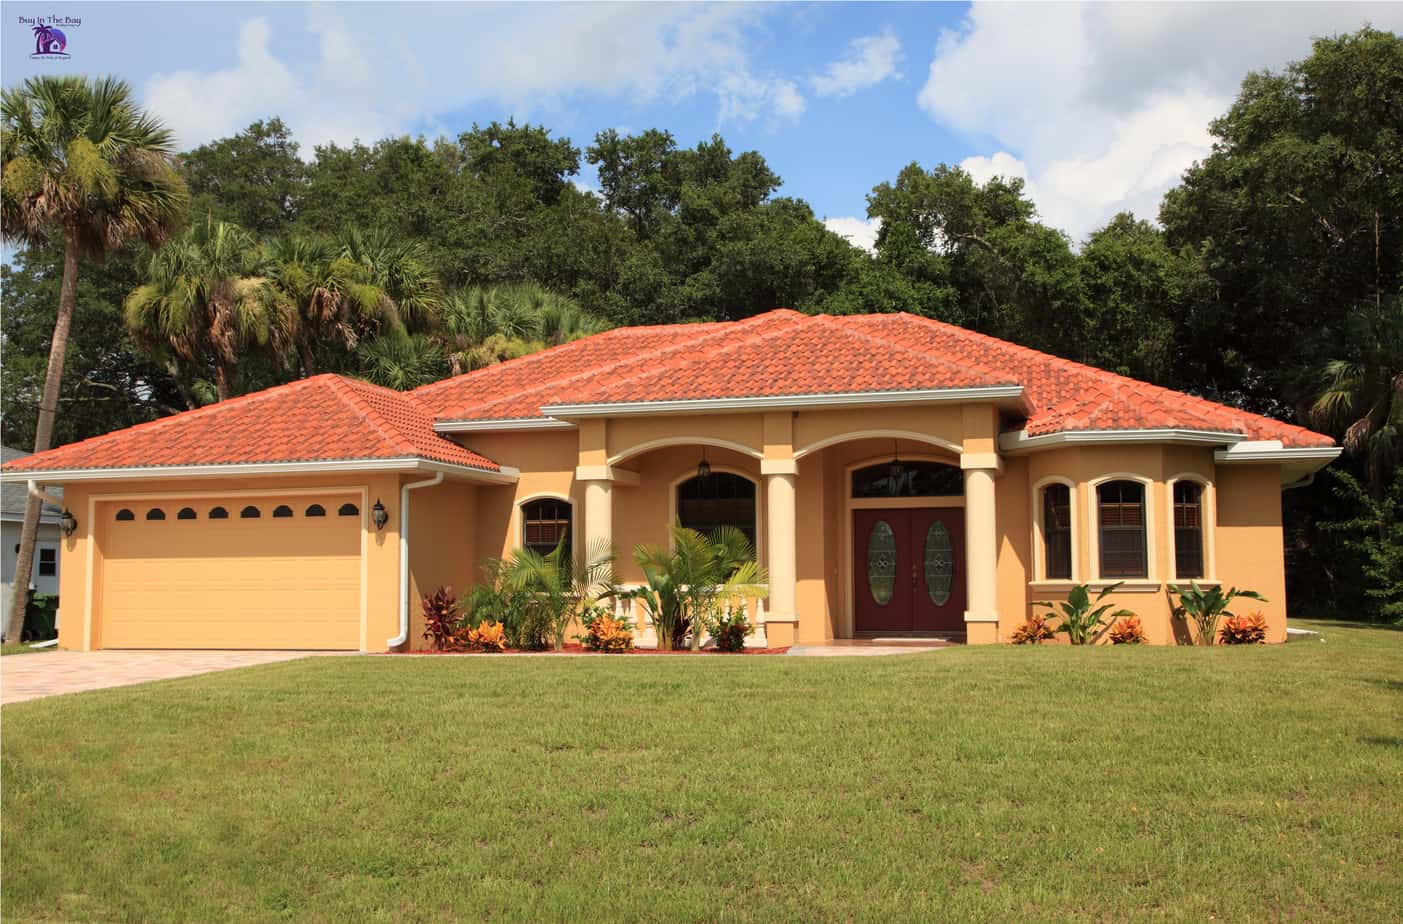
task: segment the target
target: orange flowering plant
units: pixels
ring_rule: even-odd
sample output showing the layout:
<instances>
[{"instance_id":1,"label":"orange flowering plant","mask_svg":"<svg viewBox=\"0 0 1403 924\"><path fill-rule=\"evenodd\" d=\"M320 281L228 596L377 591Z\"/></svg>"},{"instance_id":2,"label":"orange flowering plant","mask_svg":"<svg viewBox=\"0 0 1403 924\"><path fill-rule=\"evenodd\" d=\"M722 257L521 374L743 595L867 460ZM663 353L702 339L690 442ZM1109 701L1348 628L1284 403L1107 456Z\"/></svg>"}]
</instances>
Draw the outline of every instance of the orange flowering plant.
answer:
<instances>
[{"instance_id":1,"label":"orange flowering plant","mask_svg":"<svg viewBox=\"0 0 1403 924\"><path fill-rule=\"evenodd\" d=\"M1231 616L1225 620L1219 634L1219 641L1223 644L1231 645L1242 644L1265 644L1267 625L1263 615L1260 611L1242 616Z\"/></svg>"},{"instance_id":2,"label":"orange flowering plant","mask_svg":"<svg viewBox=\"0 0 1403 924\"><path fill-rule=\"evenodd\" d=\"M1042 614L1034 613L1029 616L1023 625L1018 627L1014 632L1011 639L1014 644L1025 644L1036 645L1053 638L1054 634L1052 627L1048 623L1047 617Z\"/></svg>"},{"instance_id":3,"label":"orange flowering plant","mask_svg":"<svg viewBox=\"0 0 1403 924\"><path fill-rule=\"evenodd\" d=\"M1108 636L1111 642L1116 645L1126 644L1135 645L1144 643L1146 639L1145 633L1140 618L1134 614L1117 622L1110 630Z\"/></svg>"}]
</instances>

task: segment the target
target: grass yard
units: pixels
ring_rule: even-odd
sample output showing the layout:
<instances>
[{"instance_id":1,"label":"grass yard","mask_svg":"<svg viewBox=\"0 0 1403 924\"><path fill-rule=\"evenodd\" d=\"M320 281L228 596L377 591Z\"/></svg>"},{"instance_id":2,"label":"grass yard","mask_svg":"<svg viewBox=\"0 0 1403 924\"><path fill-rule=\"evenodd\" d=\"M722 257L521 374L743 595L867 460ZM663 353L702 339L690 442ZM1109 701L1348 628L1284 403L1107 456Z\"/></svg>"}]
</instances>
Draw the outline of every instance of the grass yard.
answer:
<instances>
[{"instance_id":1,"label":"grass yard","mask_svg":"<svg viewBox=\"0 0 1403 924\"><path fill-rule=\"evenodd\" d=\"M4 921L911 920L1396 921L1403 897L1403 631L1319 624L1326 638L1257 649L966 648L892 658L619 658L615 659L321 658L7 706L3 711L3 913Z\"/></svg>"},{"instance_id":2,"label":"grass yard","mask_svg":"<svg viewBox=\"0 0 1403 924\"><path fill-rule=\"evenodd\" d=\"M34 649L30 647L30 643L27 642L23 643L0 643L0 656L22 654L38 653L55 650L54 647Z\"/></svg>"}]
</instances>

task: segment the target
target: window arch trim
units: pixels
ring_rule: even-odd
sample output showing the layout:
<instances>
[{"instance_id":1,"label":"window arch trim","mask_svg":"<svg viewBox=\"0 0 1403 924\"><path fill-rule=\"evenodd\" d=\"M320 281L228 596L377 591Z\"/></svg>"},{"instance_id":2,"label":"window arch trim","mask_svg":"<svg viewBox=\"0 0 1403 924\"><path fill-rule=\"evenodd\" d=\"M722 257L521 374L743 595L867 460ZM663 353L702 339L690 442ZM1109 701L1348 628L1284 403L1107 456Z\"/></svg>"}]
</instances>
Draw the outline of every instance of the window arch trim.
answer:
<instances>
[{"instance_id":1,"label":"window arch trim","mask_svg":"<svg viewBox=\"0 0 1403 924\"><path fill-rule=\"evenodd\" d=\"M1069 477L1057 475L1043 477L1034 483L1032 493L1032 517L1033 583L1077 584L1083 580L1082 551L1079 520L1079 489L1077 483ZM1047 573L1047 558L1045 541L1044 520L1045 511L1043 494L1046 488L1053 485L1067 486L1071 552L1070 553L1070 578L1048 578Z\"/></svg>"},{"instance_id":2,"label":"window arch trim","mask_svg":"<svg viewBox=\"0 0 1403 924\"><path fill-rule=\"evenodd\" d=\"M1213 480L1197 472L1179 472L1166 479L1166 522L1169 526L1170 551L1169 562L1169 580L1176 583L1181 580L1177 574L1177 548L1174 532L1175 515L1174 486L1181 481L1197 483L1200 488L1200 509L1202 540L1203 576L1198 578L1183 578L1182 581L1195 580L1201 582L1217 583L1215 546L1216 522L1216 486Z\"/></svg>"},{"instance_id":3,"label":"window arch trim","mask_svg":"<svg viewBox=\"0 0 1403 924\"><path fill-rule=\"evenodd\" d=\"M1099 475L1087 483L1086 513L1089 527L1088 546L1088 567L1090 583L1099 584L1123 582L1129 585L1157 584L1161 581L1158 565L1158 532L1159 506L1155 493L1156 483L1152 478L1135 473L1122 471ZM1101 485L1116 481L1127 481L1139 483L1143 487L1144 493L1146 576L1142 578L1105 577L1101 572L1101 564L1099 498Z\"/></svg>"}]
</instances>

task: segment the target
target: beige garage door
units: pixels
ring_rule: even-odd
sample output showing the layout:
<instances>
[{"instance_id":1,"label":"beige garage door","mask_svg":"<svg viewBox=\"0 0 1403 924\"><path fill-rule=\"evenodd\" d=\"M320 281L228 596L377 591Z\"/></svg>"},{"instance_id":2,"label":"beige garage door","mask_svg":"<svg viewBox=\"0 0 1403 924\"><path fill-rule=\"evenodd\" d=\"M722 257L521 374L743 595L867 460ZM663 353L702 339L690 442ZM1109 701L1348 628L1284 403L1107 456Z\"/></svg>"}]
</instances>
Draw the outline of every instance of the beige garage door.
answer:
<instances>
[{"instance_id":1,"label":"beige garage door","mask_svg":"<svg viewBox=\"0 0 1403 924\"><path fill-rule=\"evenodd\" d=\"M362 522L361 497L342 495L155 500L109 503L97 508L102 522L100 598L96 600L104 648L357 649L360 645Z\"/></svg>"}]
</instances>

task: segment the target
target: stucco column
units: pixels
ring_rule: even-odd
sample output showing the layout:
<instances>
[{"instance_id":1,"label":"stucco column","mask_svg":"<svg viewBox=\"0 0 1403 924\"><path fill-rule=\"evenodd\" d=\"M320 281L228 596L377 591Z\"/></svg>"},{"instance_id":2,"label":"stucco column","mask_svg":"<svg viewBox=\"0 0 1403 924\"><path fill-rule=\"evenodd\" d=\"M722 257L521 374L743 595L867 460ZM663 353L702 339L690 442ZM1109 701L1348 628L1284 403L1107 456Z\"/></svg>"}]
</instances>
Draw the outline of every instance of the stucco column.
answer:
<instances>
[{"instance_id":1,"label":"stucco column","mask_svg":"<svg viewBox=\"0 0 1403 924\"><path fill-rule=\"evenodd\" d=\"M602 545L612 549L612 480L602 478L585 480L585 507L584 530L586 551Z\"/></svg>"},{"instance_id":2,"label":"stucco column","mask_svg":"<svg viewBox=\"0 0 1403 924\"><path fill-rule=\"evenodd\" d=\"M792 644L797 626L797 573L796 466L793 460L767 460L761 464L766 486L767 514L767 562L770 592L767 607L767 642L772 646Z\"/></svg>"},{"instance_id":3,"label":"stucco column","mask_svg":"<svg viewBox=\"0 0 1403 924\"><path fill-rule=\"evenodd\" d=\"M997 641L998 610L997 605L997 537L995 487L996 467L966 467L964 473L965 497L965 548L967 591L967 608L964 615L968 643L984 643Z\"/></svg>"}]
</instances>

